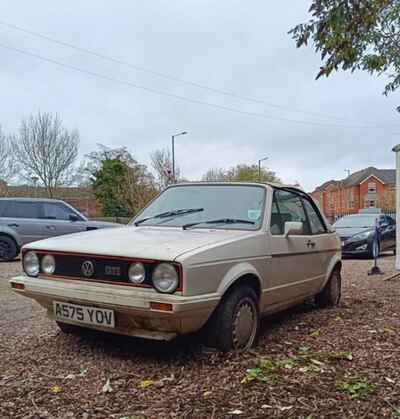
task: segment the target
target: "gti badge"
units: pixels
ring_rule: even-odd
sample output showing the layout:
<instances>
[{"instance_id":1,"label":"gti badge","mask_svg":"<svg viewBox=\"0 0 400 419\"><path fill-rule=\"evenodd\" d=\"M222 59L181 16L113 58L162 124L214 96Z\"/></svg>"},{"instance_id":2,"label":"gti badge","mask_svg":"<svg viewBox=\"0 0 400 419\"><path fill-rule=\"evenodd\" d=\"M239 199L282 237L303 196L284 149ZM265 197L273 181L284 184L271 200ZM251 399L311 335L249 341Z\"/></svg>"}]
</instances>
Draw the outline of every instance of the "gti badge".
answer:
<instances>
[{"instance_id":1,"label":"gti badge","mask_svg":"<svg viewBox=\"0 0 400 419\"><path fill-rule=\"evenodd\" d=\"M94 272L94 266L92 262L87 260L82 263L81 270L83 275L88 278L93 276Z\"/></svg>"}]
</instances>

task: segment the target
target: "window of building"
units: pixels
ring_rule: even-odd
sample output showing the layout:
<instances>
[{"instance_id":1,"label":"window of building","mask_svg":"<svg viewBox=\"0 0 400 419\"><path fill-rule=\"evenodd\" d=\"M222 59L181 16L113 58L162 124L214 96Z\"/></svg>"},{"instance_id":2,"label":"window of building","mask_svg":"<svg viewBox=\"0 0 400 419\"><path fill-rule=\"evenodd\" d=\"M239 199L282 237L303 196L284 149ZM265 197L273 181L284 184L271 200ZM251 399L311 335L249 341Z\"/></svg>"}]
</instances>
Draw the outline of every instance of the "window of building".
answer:
<instances>
[{"instance_id":1,"label":"window of building","mask_svg":"<svg viewBox=\"0 0 400 419\"><path fill-rule=\"evenodd\" d=\"M348 207L349 209L353 209L354 207L354 196L353 189L349 189L348 191L348 195L347 199L348 203Z\"/></svg>"},{"instance_id":2,"label":"window of building","mask_svg":"<svg viewBox=\"0 0 400 419\"><path fill-rule=\"evenodd\" d=\"M374 200L367 200L366 203L366 207L368 208L372 208L376 207L376 201Z\"/></svg>"},{"instance_id":3,"label":"window of building","mask_svg":"<svg viewBox=\"0 0 400 419\"><path fill-rule=\"evenodd\" d=\"M368 183L368 193L376 193L376 184L375 182L372 182Z\"/></svg>"}]
</instances>

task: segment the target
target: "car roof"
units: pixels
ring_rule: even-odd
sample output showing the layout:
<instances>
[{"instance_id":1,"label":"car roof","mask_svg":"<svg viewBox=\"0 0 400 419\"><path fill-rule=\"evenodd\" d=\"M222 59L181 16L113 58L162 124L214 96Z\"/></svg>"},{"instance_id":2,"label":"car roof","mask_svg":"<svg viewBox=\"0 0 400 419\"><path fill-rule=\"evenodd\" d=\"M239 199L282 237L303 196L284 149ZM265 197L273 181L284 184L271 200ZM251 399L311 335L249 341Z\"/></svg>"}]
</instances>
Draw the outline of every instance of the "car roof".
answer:
<instances>
[{"instance_id":1,"label":"car roof","mask_svg":"<svg viewBox=\"0 0 400 419\"><path fill-rule=\"evenodd\" d=\"M56 199L44 198L39 198L19 197L0 197L0 201L11 201L30 202L64 202L64 201Z\"/></svg>"},{"instance_id":2,"label":"car roof","mask_svg":"<svg viewBox=\"0 0 400 419\"><path fill-rule=\"evenodd\" d=\"M215 186L259 186L264 187L269 186L274 188L285 189L290 189L295 190L304 194L307 193L299 187L292 185L284 184L273 182L235 182L237 181L232 182L216 181L217 182L201 181L197 181L195 182L184 182L171 185L168 188L183 186L202 186L206 185Z\"/></svg>"}]
</instances>

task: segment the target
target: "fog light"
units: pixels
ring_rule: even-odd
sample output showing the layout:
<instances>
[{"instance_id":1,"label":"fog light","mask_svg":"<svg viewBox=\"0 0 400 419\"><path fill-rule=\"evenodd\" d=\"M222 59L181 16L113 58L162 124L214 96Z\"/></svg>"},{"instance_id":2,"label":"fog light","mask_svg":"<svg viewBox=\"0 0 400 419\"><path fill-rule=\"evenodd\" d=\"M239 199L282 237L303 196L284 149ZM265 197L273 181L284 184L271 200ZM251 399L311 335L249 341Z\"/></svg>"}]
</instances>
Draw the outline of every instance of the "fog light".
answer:
<instances>
[{"instance_id":1,"label":"fog light","mask_svg":"<svg viewBox=\"0 0 400 419\"><path fill-rule=\"evenodd\" d=\"M150 302L150 307L152 310L165 311L169 311L169 312L173 311L173 307L172 304L166 303Z\"/></svg>"}]
</instances>

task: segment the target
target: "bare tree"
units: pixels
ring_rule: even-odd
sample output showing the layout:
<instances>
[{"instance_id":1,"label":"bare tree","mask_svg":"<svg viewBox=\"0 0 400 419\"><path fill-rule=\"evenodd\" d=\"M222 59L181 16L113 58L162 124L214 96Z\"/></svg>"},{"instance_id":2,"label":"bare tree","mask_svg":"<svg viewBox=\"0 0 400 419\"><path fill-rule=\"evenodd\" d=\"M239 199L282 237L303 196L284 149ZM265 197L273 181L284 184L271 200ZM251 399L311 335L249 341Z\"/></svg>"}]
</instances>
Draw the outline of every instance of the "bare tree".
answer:
<instances>
[{"instance_id":1,"label":"bare tree","mask_svg":"<svg viewBox=\"0 0 400 419\"><path fill-rule=\"evenodd\" d=\"M160 190L164 189L167 186L174 181L172 171L172 161L171 154L169 149L160 149L155 151L150 155L151 161L151 165L154 170L156 174L156 182ZM175 166L175 178L178 179L180 178L180 169Z\"/></svg>"},{"instance_id":2,"label":"bare tree","mask_svg":"<svg viewBox=\"0 0 400 419\"><path fill-rule=\"evenodd\" d=\"M13 149L11 145L11 137L5 134L0 125L0 177L1 181L0 188L0 193L3 195L7 195L7 185L9 181L13 179L16 174L17 170L17 166L15 162L14 156Z\"/></svg>"},{"instance_id":3,"label":"bare tree","mask_svg":"<svg viewBox=\"0 0 400 419\"><path fill-rule=\"evenodd\" d=\"M32 116L22 121L19 135L14 141L14 147L16 159L22 170L22 176L29 178L36 176L46 189L49 197L53 197L55 189L59 186L67 183L72 179L73 166L78 154L79 136L76 130L69 131L63 127L62 122L57 115L39 112L36 116Z\"/></svg>"},{"instance_id":4,"label":"bare tree","mask_svg":"<svg viewBox=\"0 0 400 419\"><path fill-rule=\"evenodd\" d=\"M215 182L224 181L226 180L225 175L226 175L224 170L219 168L210 168L202 178L203 181L211 182Z\"/></svg>"}]
</instances>

